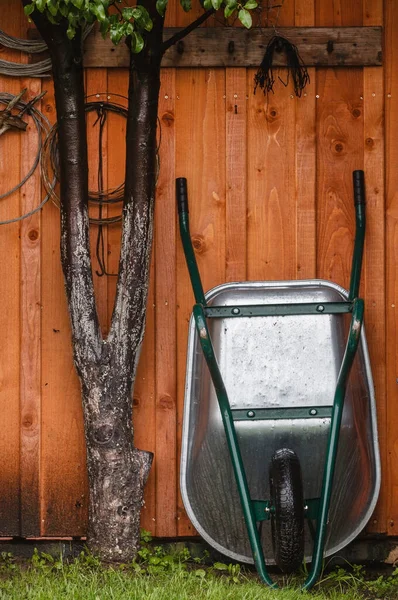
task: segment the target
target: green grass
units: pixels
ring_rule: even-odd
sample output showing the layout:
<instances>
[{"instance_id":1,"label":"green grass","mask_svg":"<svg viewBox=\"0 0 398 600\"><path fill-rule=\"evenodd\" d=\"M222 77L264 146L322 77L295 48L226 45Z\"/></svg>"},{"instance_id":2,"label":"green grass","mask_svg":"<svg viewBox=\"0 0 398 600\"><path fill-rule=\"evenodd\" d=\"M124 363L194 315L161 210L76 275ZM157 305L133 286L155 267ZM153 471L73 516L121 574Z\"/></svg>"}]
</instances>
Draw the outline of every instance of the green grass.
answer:
<instances>
[{"instance_id":1,"label":"green grass","mask_svg":"<svg viewBox=\"0 0 398 600\"><path fill-rule=\"evenodd\" d=\"M340 567L323 575L318 585L310 592L302 592L298 587L305 577L286 580L279 576L280 591L272 590L260 583L254 572L244 571L238 564L209 563L208 556L193 558L186 548L173 552L161 546L153 546L145 541L137 559L132 564L109 567L101 565L100 561L88 553L82 553L77 557L68 561L35 551L31 561L19 561L7 553L0 553L0 600L207 600L355 600L398 599L398 569L387 575L370 578L362 566L349 566L345 569Z\"/></svg>"},{"instance_id":2,"label":"green grass","mask_svg":"<svg viewBox=\"0 0 398 600\"><path fill-rule=\"evenodd\" d=\"M315 600L342 600L362 598L357 592L348 596L337 590L330 590L329 592L303 593L296 589L287 588L277 593L256 582L242 577L238 584L220 576L200 576L178 569L173 572L154 575L135 575L130 572L106 569L92 571L80 566L66 566L56 571L50 572L38 571L34 569L18 570L1 581L0 586L0 598L6 600L21 599L38 600L98 600L103 599L124 600L266 600L277 597L278 600L301 600L308 598Z\"/></svg>"}]
</instances>

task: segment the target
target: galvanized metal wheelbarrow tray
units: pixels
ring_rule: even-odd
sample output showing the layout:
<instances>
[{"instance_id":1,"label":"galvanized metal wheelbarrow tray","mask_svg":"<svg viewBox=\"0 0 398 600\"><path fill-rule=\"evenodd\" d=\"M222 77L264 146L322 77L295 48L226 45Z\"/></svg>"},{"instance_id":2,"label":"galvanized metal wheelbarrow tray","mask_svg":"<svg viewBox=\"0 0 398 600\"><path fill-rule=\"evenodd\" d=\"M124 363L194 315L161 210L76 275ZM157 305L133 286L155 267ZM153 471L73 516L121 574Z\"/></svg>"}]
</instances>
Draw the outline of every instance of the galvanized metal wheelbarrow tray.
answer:
<instances>
[{"instance_id":1,"label":"galvanized metal wheelbarrow tray","mask_svg":"<svg viewBox=\"0 0 398 600\"><path fill-rule=\"evenodd\" d=\"M177 179L176 185L181 237L196 302L190 322L181 464L181 493L188 515L198 532L217 550L236 560L254 563L262 580L271 587L277 587L268 574L265 561L274 563L273 546L282 563L312 559L311 570L302 588L310 589L319 577L324 557L336 552L353 540L364 527L376 504L380 486L380 471L374 390L363 324L364 301L358 297L365 231L365 195L363 171L354 171L354 200L356 216L356 231L349 293L335 283L319 280L271 282L246 282L223 284L204 294L189 232L187 186L185 178ZM302 483L297 480L301 463Z\"/></svg>"}]
</instances>

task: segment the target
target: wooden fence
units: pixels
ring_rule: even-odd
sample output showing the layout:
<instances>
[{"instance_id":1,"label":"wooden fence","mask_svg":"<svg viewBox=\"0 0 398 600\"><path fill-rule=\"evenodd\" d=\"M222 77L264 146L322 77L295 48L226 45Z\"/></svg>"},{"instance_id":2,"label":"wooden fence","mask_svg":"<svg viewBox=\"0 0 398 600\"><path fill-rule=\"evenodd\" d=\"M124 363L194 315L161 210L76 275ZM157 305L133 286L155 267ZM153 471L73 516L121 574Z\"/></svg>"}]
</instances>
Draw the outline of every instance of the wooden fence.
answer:
<instances>
[{"instance_id":1,"label":"wooden fence","mask_svg":"<svg viewBox=\"0 0 398 600\"><path fill-rule=\"evenodd\" d=\"M398 279L398 228L398 5L392 0L285 0L280 16L279 26L385 26L384 67L310 68L311 82L300 99L295 97L290 86L278 82L268 100L261 93L253 94L254 69L239 68L163 69L159 116L161 127L160 166L156 212L156 225L146 334L134 395L134 417L137 445L156 454L147 489L142 525L160 537L195 534L183 508L178 489L178 477L188 321L193 300L176 227L174 178L182 175L188 178L191 202L191 231L206 290L225 281L275 279L327 278L348 286L354 227L351 172L362 167L366 171L368 223L362 290L366 300L366 325L376 389L383 473L382 494L368 530L396 534L398 524L397 341L396 291ZM87 491L83 426L78 381L72 364L69 326L59 255L59 211L52 203L26 221L0 227L0 332L0 536L85 536L87 515ZM30 164L37 144L33 127L26 134L10 133L0 138L0 195L18 182ZM106 189L116 187L123 179L125 122L121 116L110 114L107 119L103 157ZM127 73L121 68L91 68L86 71L87 95L105 92L112 102L127 94ZM11 218L37 205L43 191L37 174L18 193L0 202L0 220ZM56 119L51 81L0 78L0 91L16 93L26 86L30 95L47 90L40 109L53 123ZM94 275L99 316L105 333L111 316L116 277ZM1 28L10 34L25 38L28 27L18 0L11 0L2 15ZM107 268L111 274L117 273L119 225L104 228ZM98 163L98 130L93 126L95 115L89 117L90 187L96 190ZM182 26L193 18L172 4L169 9L168 26ZM28 60L16 52L1 48L1 59ZM107 217L120 213L120 206L107 207ZM93 249L98 231L93 227Z\"/></svg>"}]
</instances>

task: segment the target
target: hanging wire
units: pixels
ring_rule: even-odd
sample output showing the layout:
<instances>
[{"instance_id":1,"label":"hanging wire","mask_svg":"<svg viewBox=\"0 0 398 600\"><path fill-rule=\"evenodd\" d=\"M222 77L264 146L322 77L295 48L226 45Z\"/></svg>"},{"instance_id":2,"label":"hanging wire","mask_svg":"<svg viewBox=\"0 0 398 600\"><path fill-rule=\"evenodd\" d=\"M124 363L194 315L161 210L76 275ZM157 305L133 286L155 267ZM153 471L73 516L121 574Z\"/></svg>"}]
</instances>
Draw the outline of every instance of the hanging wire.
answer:
<instances>
[{"instance_id":1,"label":"hanging wire","mask_svg":"<svg viewBox=\"0 0 398 600\"><path fill-rule=\"evenodd\" d=\"M37 133L37 147L35 156L32 165L27 173L20 182L11 189L0 195L0 200L6 198L21 188L34 173L40 161L43 144L43 137L48 135L50 124L47 118L36 107L32 105L32 101L28 102L19 99L14 108L20 111L20 114L26 114L31 117L35 125ZM22 220L31 216L42 209L51 196L50 190L54 190L56 181L54 177L49 183L49 188L45 197L39 205L33 210L18 217L8 220L0 221L0 225L4 225L14 223ZM17 97L9 93L0 93L0 104L8 106L11 102Z\"/></svg>"},{"instance_id":2,"label":"hanging wire","mask_svg":"<svg viewBox=\"0 0 398 600\"><path fill-rule=\"evenodd\" d=\"M9 61L4 60L0 60L0 75L20 77L50 77L52 69L51 59L48 58L38 62L29 64ZM41 53L47 50L47 46L44 42L40 41L27 40L10 36L0 29L0 44L8 48L26 53L33 54ZM83 41L90 34L95 24L84 27L83 34Z\"/></svg>"},{"instance_id":3,"label":"hanging wire","mask_svg":"<svg viewBox=\"0 0 398 600\"><path fill-rule=\"evenodd\" d=\"M57 132L59 124L55 123L50 130L48 135L44 143L41 158L41 165L43 180L46 190L51 195L51 199L58 208L60 207L60 199L52 184L53 177L59 181L59 165ZM124 182L110 190L99 189L95 191L89 190L88 198L90 202L99 205L110 205L115 204L124 200ZM118 103L98 100L102 96L110 97L109 94L101 93L90 95L87 99L95 97L97 100L86 102L85 107L86 112L98 111L100 107L104 113L109 112L117 114L127 119L128 109ZM90 223L97 225L107 225L120 222L122 218L122 214L111 217L103 217L102 214L97 217L90 217ZM156 181L158 178L160 167L159 150L161 139L161 128L159 118L158 120L159 139L156 151ZM126 97L116 94L112 94L112 97L116 97L128 101ZM99 164L102 164L102 160L99 160ZM98 118L94 125L99 122ZM99 149L100 158L102 153Z\"/></svg>"},{"instance_id":4,"label":"hanging wire","mask_svg":"<svg viewBox=\"0 0 398 600\"><path fill-rule=\"evenodd\" d=\"M310 77L308 71L301 58L297 47L287 39L275 34L271 39L268 44L262 61L254 79L254 94L259 86L263 90L264 94L275 91L273 89L275 81L273 65L273 60L275 52L279 54L284 53L287 58L287 80L285 83L279 75L278 78L285 87L288 86L290 77L292 77L294 90L297 97L301 97L303 89L310 83Z\"/></svg>"},{"instance_id":5,"label":"hanging wire","mask_svg":"<svg viewBox=\"0 0 398 600\"><path fill-rule=\"evenodd\" d=\"M103 137L104 129L107 117L107 113L104 111L102 103L99 103L97 110L98 117L93 126L99 123L98 150L98 193L101 198L103 195L103 153L102 155ZM110 276L117 276L117 274L110 273L106 270L105 247L103 228L104 224L101 222L98 225L96 248L96 255L99 267L99 270L96 270L96 275L100 277L105 275ZM100 202L98 209L99 213L98 220L102 222L102 216L103 202Z\"/></svg>"}]
</instances>

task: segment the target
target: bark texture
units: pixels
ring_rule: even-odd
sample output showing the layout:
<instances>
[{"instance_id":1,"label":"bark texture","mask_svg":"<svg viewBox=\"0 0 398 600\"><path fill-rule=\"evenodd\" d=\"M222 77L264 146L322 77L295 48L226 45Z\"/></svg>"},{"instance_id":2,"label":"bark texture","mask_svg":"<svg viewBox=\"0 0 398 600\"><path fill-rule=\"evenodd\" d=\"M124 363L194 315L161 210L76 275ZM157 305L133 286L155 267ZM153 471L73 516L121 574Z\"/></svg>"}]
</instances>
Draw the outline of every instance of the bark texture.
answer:
<instances>
[{"instance_id":1,"label":"bark texture","mask_svg":"<svg viewBox=\"0 0 398 600\"><path fill-rule=\"evenodd\" d=\"M95 303L90 254L88 208L88 174L81 31L70 41L66 35L67 22L54 26L35 10L31 17L49 48L53 69L58 124L61 189L61 256L72 329L74 360L81 382L86 441L90 498L89 513L88 546L104 560L126 562L134 557L138 548L140 520L144 486L151 468L152 454L134 448L132 418L132 390L144 332L153 226L156 174L156 133L163 21L156 11L153 0L144 3L154 22L153 30L148 33L144 50L131 58L127 133L125 193L120 263L116 297L110 332L107 339L102 339Z\"/></svg>"}]
</instances>

